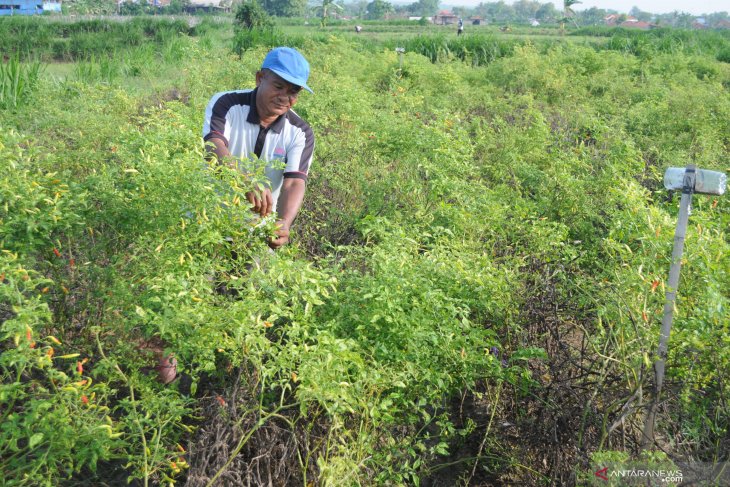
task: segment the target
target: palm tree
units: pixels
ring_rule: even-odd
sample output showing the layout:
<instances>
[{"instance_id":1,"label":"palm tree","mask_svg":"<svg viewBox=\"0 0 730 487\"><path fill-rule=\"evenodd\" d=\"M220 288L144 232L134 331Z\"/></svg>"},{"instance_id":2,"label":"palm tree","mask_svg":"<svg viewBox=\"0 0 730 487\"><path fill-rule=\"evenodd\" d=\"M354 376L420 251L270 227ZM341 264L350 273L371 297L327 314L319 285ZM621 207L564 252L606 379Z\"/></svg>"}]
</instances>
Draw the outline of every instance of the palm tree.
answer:
<instances>
[{"instance_id":1,"label":"palm tree","mask_svg":"<svg viewBox=\"0 0 730 487\"><path fill-rule=\"evenodd\" d=\"M572 20L575 26L577 27L577 24L574 18L575 13L571 8L573 5L583 3L578 0L563 0L563 13L564 17L561 20L561 31L564 35L565 29L565 22Z\"/></svg>"},{"instance_id":2,"label":"palm tree","mask_svg":"<svg viewBox=\"0 0 730 487\"><path fill-rule=\"evenodd\" d=\"M323 28L326 24L326 20L331 9L341 10L344 8L335 2L335 0L322 0L321 5L316 6L315 9L318 15L321 15L321 25Z\"/></svg>"}]
</instances>

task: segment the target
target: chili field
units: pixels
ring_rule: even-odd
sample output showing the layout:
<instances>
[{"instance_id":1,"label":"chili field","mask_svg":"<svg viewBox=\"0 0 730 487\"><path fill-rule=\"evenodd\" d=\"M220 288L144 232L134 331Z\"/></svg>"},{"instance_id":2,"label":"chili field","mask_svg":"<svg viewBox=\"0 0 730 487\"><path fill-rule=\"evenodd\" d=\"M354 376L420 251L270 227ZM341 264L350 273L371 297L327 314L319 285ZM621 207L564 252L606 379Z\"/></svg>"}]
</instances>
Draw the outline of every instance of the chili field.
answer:
<instances>
[{"instance_id":1,"label":"chili field","mask_svg":"<svg viewBox=\"0 0 730 487\"><path fill-rule=\"evenodd\" d=\"M463 35L384 23L376 35L356 36L349 28L281 25L269 31L236 31L233 23L205 21L195 26L168 20L58 22L46 19L0 19L0 351L0 485L319 485L323 486L588 485L605 463L635 461L668 471L687 461L714 464L728 460L730 417L730 200L725 196L694 196L654 442L642 450L641 436L654 382L653 370L680 196L663 188L663 170L693 163L708 170L730 171L730 36L720 31L583 32L512 36L488 29ZM205 105L215 92L252 87L263 56L274 45L296 46L312 64L311 93L302 94L295 109L315 130L316 148L305 200L289 245L273 254L265 245L271 228L258 226L243 194L262 181L263 169L247 176L206 162L201 130ZM170 386L158 383L154 367L159 354L175 355L179 376Z\"/></svg>"}]
</instances>

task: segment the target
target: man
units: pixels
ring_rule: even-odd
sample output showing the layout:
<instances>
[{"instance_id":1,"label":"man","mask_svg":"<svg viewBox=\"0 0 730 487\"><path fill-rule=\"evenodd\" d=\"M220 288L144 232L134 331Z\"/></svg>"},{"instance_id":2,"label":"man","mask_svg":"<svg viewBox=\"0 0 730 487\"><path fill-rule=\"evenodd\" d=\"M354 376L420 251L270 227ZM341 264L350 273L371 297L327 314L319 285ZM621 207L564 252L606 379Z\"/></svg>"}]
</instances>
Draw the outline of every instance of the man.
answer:
<instances>
[{"instance_id":1,"label":"man","mask_svg":"<svg viewBox=\"0 0 730 487\"><path fill-rule=\"evenodd\" d=\"M459 36L463 34L463 29L464 29L463 25L463 21L461 17L460 19L459 17L458 22L457 36Z\"/></svg>"},{"instance_id":2,"label":"man","mask_svg":"<svg viewBox=\"0 0 730 487\"><path fill-rule=\"evenodd\" d=\"M271 239L269 246L275 250L288 243L291 226L302 204L306 182L314 148L314 137L310 126L291 110L302 89L313 92L307 85L310 70L308 62L297 50L286 47L279 47L270 51L264 59L261 69L256 74L256 88L252 90L221 92L213 96L206 109L203 130L203 137L209 149L221 161L233 158L244 160L254 154L267 162L266 175L271 186L260 192L249 192L246 196L255 211L263 217L278 211L276 236ZM159 381L164 384L172 382L177 377L177 360L171 355L164 355L159 345L154 351L158 359L157 372ZM277 167L283 162L285 168Z\"/></svg>"},{"instance_id":3,"label":"man","mask_svg":"<svg viewBox=\"0 0 730 487\"><path fill-rule=\"evenodd\" d=\"M249 90L221 92L213 96L206 109L203 136L209 150L222 161L232 157L243 160L254 156L267 162L266 173L270 186L259 192L253 191L246 194L253 211L264 217L274 212L278 214L276 235L269 243L270 248L277 249L289 242L290 229L301 207L315 144L312 129L292 109L298 98L302 89L314 93L307 85L310 70L308 62L297 50L287 47L277 47L267 54L260 69L256 74L256 89Z\"/></svg>"}]
</instances>

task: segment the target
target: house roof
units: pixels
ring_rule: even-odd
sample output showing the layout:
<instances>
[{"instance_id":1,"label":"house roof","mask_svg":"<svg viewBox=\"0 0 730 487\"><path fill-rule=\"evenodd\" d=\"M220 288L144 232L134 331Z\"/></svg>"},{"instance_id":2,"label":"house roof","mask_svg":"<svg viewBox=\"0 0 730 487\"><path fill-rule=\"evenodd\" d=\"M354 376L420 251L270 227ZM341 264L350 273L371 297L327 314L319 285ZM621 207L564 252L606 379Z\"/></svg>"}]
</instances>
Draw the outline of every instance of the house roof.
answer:
<instances>
[{"instance_id":1,"label":"house roof","mask_svg":"<svg viewBox=\"0 0 730 487\"><path fill-rule=\"evenodd\" d=\"M652 25L647 22L635 20L628 20L626 21L621 23L620 26L623 27L643 29L649 29Z\"/></svg>"},{"instance_id":2,"label":"house roof","mask_svg":"<svg viewBox=\"0 0 730 487\"><path fill-rule=\"evenodd\" d=\"M223 0L188 0L189 5L193 7L213 7L222 8L226 7L226 2Z\"/></svg>"},{"instance_id":3,"label":"house roof","mask_svg":"<svg viewBox=\"0 0 730 487\"><path fill-rule=\"evenodd\" d=\"M604 17L604 21L608 23L614 23L618 21L620 19L621 15L617 14L611 14ZM626 16L622 24L627 22L631 23L635 22L639 22L639 21L636 17L630 16Z\"/></svg>"}]
</instances>

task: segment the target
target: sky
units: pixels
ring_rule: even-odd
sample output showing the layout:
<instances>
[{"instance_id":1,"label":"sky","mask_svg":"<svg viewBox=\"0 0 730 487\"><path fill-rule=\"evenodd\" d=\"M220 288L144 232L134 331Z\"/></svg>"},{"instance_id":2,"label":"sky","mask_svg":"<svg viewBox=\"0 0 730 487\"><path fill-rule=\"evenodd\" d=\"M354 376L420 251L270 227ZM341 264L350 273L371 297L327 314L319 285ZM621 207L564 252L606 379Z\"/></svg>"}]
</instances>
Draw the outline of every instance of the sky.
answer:
<instances>
[{"instance_id":1,"label":"sky","mask_svg":"<svg viewBox=\"0 0 730 487\"><path fill-rule=\"evenodd\" d=\"M724 11L730 11L730 0L583 0L581 4L575 6L574 9L579 10L595 7L605 9L612 9L626 14L634 5L643 11L654 13L667 13L675 11L686 12L697 15L705 13L710 13ZM557 7L562 8L562 2L553 2Z\"/></svg>"},{"instance_id":2,"label":"sky","mask_svg":"<svg viewBox=\"0 0 730 487\"><path fill-rule=\"evenodd\" d=\"M636 6L643 11L654 13L665 13L677 11L690 13L696 15L724 11L730 11L730 0L583 0L580 4L574 5L573 10L582 10L593 7L616 10L622 13L628 13L632 7ZM498 0L441 0L446 4L473 7L482 2L490 2ZM562 0L553 2L558 9L562 9L563 5ZM513 0L505 0L506 3L513 3ZM537 0L545 4L545 0Z\"/></svg>"}]
</instances>

